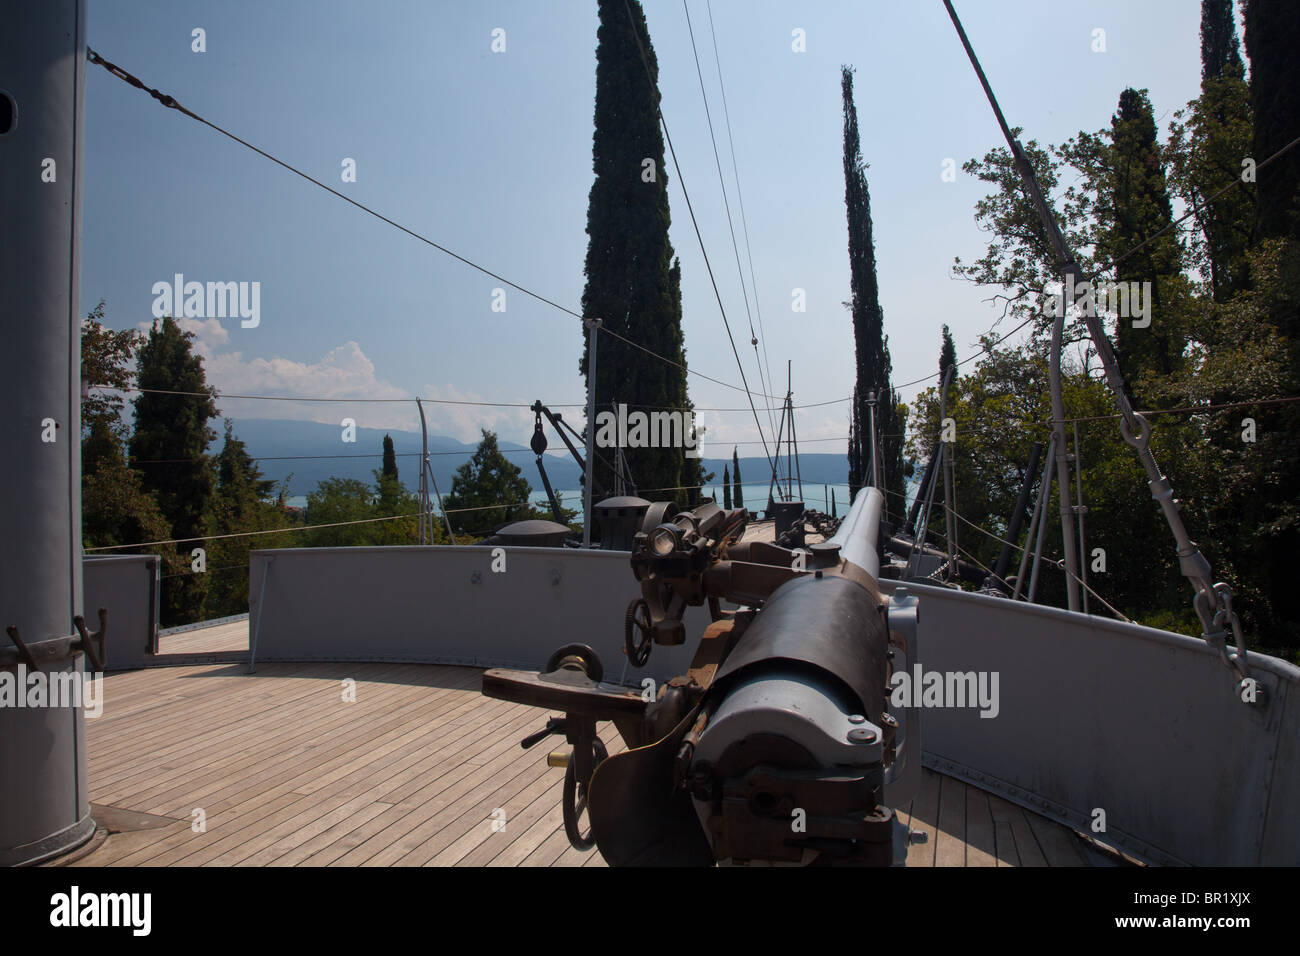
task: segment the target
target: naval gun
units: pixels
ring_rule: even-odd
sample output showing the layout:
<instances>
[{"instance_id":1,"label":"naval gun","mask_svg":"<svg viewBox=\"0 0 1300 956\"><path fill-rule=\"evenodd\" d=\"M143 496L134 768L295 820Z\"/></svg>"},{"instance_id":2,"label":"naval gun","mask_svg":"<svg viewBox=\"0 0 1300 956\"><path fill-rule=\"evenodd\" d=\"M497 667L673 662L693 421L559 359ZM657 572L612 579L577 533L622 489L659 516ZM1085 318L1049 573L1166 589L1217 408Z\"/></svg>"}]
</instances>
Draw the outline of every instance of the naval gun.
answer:
<instances>
[{"instance_id":1,"label":"naval gun","mask_svg":"<svg viewBox=\"0 0 1300 956\"><path fill-rule=\"evenodd\" d=\"M708 605L712 622L705 630L686 673L670 679L650 701L636 688L604 682L604 666L590 646L572 643L556 650L541 673L491 668L484 674L484 695L565 712L521 742L527 749L552 734L564 735L572 750L549 755L550 765L565 768L564 823L571 844L585 851L595 846L610 865L710 865L714 864L901 865L907 853L907 831L893 812L915 794L921 772L918 715L912 708L891 708L889 688L894 670L909 672L916 661L917 599L901 588L886 596L879 582L881 493L866 487L833 538L804 550L742 539L749 514L707 502L689 512L665 501L650 506L634 539L630 564L640 590L624 616L624 648L632 665L645 666L655 645L682 645L686 640L685 608ZM629 749L610 757L595 725L612 720Z\"/></svg>"}]
</instances>

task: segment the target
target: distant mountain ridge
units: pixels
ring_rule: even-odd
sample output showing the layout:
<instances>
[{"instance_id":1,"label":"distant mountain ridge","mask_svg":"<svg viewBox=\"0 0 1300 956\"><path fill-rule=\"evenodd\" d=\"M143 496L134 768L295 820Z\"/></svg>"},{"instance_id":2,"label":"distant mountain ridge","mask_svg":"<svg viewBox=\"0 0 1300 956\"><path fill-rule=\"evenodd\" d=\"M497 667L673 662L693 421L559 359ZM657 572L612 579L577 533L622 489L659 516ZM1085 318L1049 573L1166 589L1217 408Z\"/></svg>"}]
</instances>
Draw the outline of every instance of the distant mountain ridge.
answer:
<instances>
[{"instance_id":1,"label":"distant mountain ridge","mask_svg":"<svg viewBox=\"0 0 1300 956\"><path fill-rule=\"evenodd\" d=\"M357 427L355 431L356 442L342 442L342 427L330 424L278 419L232 419L233 434L245 444L248 454L256 459L264 477L279 482L290 477L289 496L308 495L325 478L353 478L370 484L382 463L382 439L385 434L392 436L400 478L410 490L418 488L420 432ZM449 492L455 471L472 457L478 443L465 443L450 437L430 434L427 442L435 479L443 495ZM800 454L799 463L804 485L843 484L847 481L847 457L843 454ZM578 465L567 453L548 451L544 460L550 482L555 490L571 491L580 487ZM498 438L498 445L509 460L516 464L536 492L543 488L531 448ZM767 482L771 474L767 458L741 458L741 473L747 487ZM714 471L714 481L720 483L724 467L731 467L731 458L703 458L704 472ZM214 453L220 451L220 436L209 449Z\"/></svg>"}]
</instances>

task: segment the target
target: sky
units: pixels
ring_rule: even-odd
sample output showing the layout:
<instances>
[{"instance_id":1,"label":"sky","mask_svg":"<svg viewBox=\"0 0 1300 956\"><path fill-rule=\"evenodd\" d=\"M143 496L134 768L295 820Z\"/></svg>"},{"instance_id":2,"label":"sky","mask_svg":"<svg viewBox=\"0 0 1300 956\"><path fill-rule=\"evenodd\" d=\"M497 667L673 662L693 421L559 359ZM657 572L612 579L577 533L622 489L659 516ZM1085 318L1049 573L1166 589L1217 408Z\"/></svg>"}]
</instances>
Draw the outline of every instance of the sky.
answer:
<instances>
[{"instance_id":1,"label":"sky","mask_svg":"<svg viewBox=\"0 0 1300 956\"><path fill-rule=\"evenodd\" d=\"M1000 318L990 290L952 277L953 258L976 259L988 243L972 214L985 189L959 166L1001 144L999 130L941 2L688 1L746 284L755 272L747 313L683 3L649 0L643 5L659 63L662 107L683 175L669 170L671 241L681 261L687 366L736 387L741 380L682 190L684 180L769 443L760 377L780 406L789 361L798 406L848 398L854 366L842 159L841 64L855 67L855 95L870 192L881 300L896 384L935 372L944 322L964 359ZM98 53L203 117L433 241L576 312L581 310L593 125L597 8L594 0L530 2L191 2L90 0L87 40ZM234 317L189 318L211 384L225 393L346 399L409 398L580 406L585 397L579 320L510 288L477 271L343 201L93 66L88 66L84 137L82 311L103 298L110 327L149 327L160 282L257 282L261 299L255 328ZM1107 126L1124 87L1148 88L1160 128L1199 91L1199 13L1197 0L1056 3L964 0L955 6L1011 125L1043 144ZM407 430L419 428L414 403L306 403L225 399L221 411L234 418L283 418ZM689 375L706 455L763 453L744 392ZM533 416L524 408L437 404L428 408L430 432L474 442L482 426L526 444ZM799 443L809 453L841 449L848 430L848 403L843 401L797 412ZM745 217L743 229L725 120L729 117ZM751 320L768 360L761 373L749 342ZM343 182L345 160L355 162L355 182ZM943 181L948 159L957 167L956 181ZM909 402L925 384L900 390Z\"/></svg>"}]
</instances>

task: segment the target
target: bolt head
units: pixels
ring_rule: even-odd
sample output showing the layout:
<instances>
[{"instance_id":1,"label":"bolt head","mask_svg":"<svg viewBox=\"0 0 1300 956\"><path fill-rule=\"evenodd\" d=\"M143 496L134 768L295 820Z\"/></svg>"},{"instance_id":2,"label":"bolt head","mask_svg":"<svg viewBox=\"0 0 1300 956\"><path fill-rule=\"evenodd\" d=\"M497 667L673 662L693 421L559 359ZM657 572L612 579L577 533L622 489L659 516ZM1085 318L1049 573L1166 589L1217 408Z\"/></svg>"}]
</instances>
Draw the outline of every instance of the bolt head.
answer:
<instances>
[{"instance_id":1,"label":"bolt head","mask_svg":"<svg viewBox=\"0 0 1300 956\"><path fill-rule=\"evenodd\" d=\"M875 742L877 738L876 732L871 729L863 727L856 727L849 731L847 736L850 742L864 744L870 744Z\"/></svg>"}]
</instances>

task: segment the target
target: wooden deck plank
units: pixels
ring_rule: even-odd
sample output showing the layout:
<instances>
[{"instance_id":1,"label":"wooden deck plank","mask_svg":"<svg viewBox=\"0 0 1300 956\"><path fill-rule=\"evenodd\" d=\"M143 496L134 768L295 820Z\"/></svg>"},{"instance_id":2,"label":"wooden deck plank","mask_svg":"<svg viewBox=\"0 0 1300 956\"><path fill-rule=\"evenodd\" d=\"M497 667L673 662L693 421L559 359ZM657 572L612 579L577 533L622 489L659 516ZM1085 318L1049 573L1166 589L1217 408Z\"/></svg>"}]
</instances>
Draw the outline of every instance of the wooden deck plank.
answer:
<instances>
[{"instance_id":1,"label":"wooden deck plank","mask_svg":"<svg viewBox=\"0 0 1300 956\"><path fill-rule=\"evenodd\" d=\"M183 721L171 720L165 715L145 715L143 720L108 723L118 741L118 747L138 748L142 744L147 745L156 760L179 760L201 748L210 753L251 732L259 732L259 739L272 744L280 733L289 733L296 729L296 724L284 718L304 716L320 706L324 699L337 700L338 679L349 674L343 665L323 665L312 668L310 677L293 678L259 674L244 683L224 674L207 693L193 693ZM371 673L366 677L373 679L400 672L395 669ZM105 748L100 759L113 759L114 748ZM268 725L283 730L260 733Z\"/></svg>"},{"instance_id":2,"label":"wooden deck plank","mask_svg":"<svg viewBox=\"0 0 1300 956\"><path fill-rule=\"evenodd\" d=\"M250 623L248 619L160 636L159 641L159 652L164 654L248 650L250 641Z\"/></svg>"},{"instance_id":3,"label":"wooden deck plank","mask_svg":"<svg viewBox=\"0 0 1300 956\"><path fill-rule=\"evenodd\" d=\"M187 866L218 859L227 854L232 854L221 862L236 862L288 836L295 826L284 827L288 820L299 826L331 813L347 803L354 808L382 802L380 788L352 798L329 791L322 791L306 796L293 792L291 782L276 789L282 791L268 801L265 794L242 813L238 808L227 814L230 824L222 839L199 848L190 847L187 855L159 862L177 862L183 858ZM242 854L236 860L235 853Z\"/></svg>"},{"instance_id":4,"label":"wooden deck plank","mask_svg":"<svg viewBox=\"0 0 1300 956\"><path fill-rule=\"evenodd\" d=\"M228 852L219 859L223 863L263 864L274 861L327 830L345 834L393 807L392 803L381 799L392 785L389 777L408 761L393 761L392 755L407 750L418 754L421 740L396 749L391 747L368 751L363 762L344 775L332 774L333 781L326 786L298 787L293 791L302 797L291 809L295 811L298 826L290 832L281 833L272 843L267 841L264 826L262 834L250 835L241 851L249 850L248 855L238 858ZM422 727L407 733L402 739L424 734L427 747L427 734ZM366 786L357 788L358 778L364 778ZM310 856L310 852L294 855L300 857Z\"/></svg>"},{"instance_id":5,"label":"wooden deck plank","mask_svg":"<svg viewBox=\"0 0 1300 956\"><path fill-rule=\"evenodd\" d=\"M1046 867L1047 862L1041 851L1037 839L1028 825L1025 810L991 793L988 797L991 812L997 826L1004 824L1010 827L1018 861L1018 865L1028 867Z\"/></svg>"},{"instance_id":6,"label":"wooden deck plank","mask_svg":"<svg viewBox=\"0 0 1300 956\"><path fill-rule=\"evenodd\" d=\"M486 866L507 850L558 805L561 799L563 774L555 769L551 774L542 776L531 786L516 796L511 807L507 808L506 829L499 833L493 833L457 861L458 866Z\"/></svg>"},{"instance_id":7,"label":"wooden deck plank","mask_svg":"<svg viewBox=\"0 0 1300 956\"><path fill-rule=\"evenodd\" d=\"M483 866L507 846L515 832L523 832L544 813L549 804L542 797L554 791L557 781L562 781L563 772L546 766L547 772L539 774L522 789L500 802L504 817L499 828L493 829L491 817L479 823L471 822L455 840L427 861L425 865L442 866Z\"/></svg>"},{"instance_id":8,"label":"wooden deck plank","mask_svg":"<svg viewBox=\"0 0 1300 956\"><path fill-rule=\"evenodd\" d=\"M321 680L332 680L330 669L324 669L315 680L290 680L271 691L262 680L226 683L234 678L216 677L183 687L179 691L184 706L153 712L136 712L128 718L117 719L107 710L99 725L112 736L88 755L89 759L112 765L120 755L147 751L156 764L183 758L201 748L214 746L254 729L251 719L259 712L274 708L285 715L296 714L311 708L322 687ZM124 774L105 774L104 785L117 782ZM134 774L134 768L122 768Z\"/></svg>"},{"instance_id":9,"label":"wooden deck plank","mask_svg":"<svg viewBox=\"0 0 1300 956\"><path fill-rule=\"evenodd\" d=\"M966 798L966 786L954 777L940 776L939 810L935 848L935 866L966 866L965 806Z\"/></svg>"},{"instance_id":10,"label":"wooden deck plank","mask_svg":"<svg viewBox=\"0 0 1300 956\"><path fill-rule=\"evenodd\" d=\"M252 736L243 750L237 749L228 756L199 764L179 767L180 777L169 773L166 783L151 789L137 792L119 802L144 808L154 806L164 813L178 802L188 803L236 788L245 789L254 787L257 781L300 765L318 768L325 763L336 764L349 754L367 751L368 747L378 746L394 733L401 734L404 723L422 711L422 702L409 700L404 703L392 702L390 717L377 721L367 721L363 713L337 713L313 727L306 723L300 733L288 738L280 745L275 762L261 760L262 756L277 752L272 745Z\"/></svg>"},{"instance_id":11,"label":"wooden deck plank","mask_svg":"<svg viewBox=\"0 0 1300 956\"><path fill-rule=\"evenodd\" d=\"M104 678L105 716L87 723L91 799L94 803L176 820L153 829L111 833L101 846L74 865L313 865L604 866L597 850L584 854L569 847L560 812L563 772L545 767L544 750L522 752L517 741L546 722L547 711L481 697L479 669L428 665L323 662L311 664L264 664L251 676L242 665L193 665L111 673ZM1081 865L1084 861L1069 830L960 782L923 769L920 789L910 805L898 809L898 819L930 840L910 847L908 865ZM612 755L624 749L617 731L605 724L599 730ZM193 833L189 812L198 805L207 813L207 832ZM339 680L356 680L357 703L342 704ZM499 806L506 810L506 829L493 832L490 812Z\"/></svg>"},{"instance_id":12,"label":"wooden deck plank","mask_svg":"<svg viewBox=\"0 0 1300 956\"><path fill-rule=\"evenodd\" d=\"M563 836L563 824L561 804L562 782L558 782L553 790L537 799L544 801L544 810L539 819L522 834L517 835L506 848L489 862L487 866L522 866L535 849L558 831Z\"/></svg>"},{"instance_id":13,"label":"wooden deck plank","mask_svg":"<svg viewBox=\"0 0 1300 956\"><path fill-rule=\"evenodd\" d=\"M485 764L475 764L464 761L449 763L444 773L432 780L407 784L387 797L395 804L392 810L376 818L371 824L382 827L351 847L341 856L331 862L341 865L380 865L384 862L393 862L416 845L410 834L491 776L502 765L506 765L519 757L518 739L535 720L535 716L520 705L511 705L510 717L504 725L500 722L482 740L483 749L494 755L494 759ZM436 832L441 826L435 826L430 832Z\"/></svg>"},{"instance_id":14,"label":"wooden deck plank","mask_svg":"<svg viewBox=\"0 0 1300 956\"><path fill-rule=\"evenodd\" d=\"M206 746L206 735L200 735L194 749L169 757L170 772L156 775L162 781L149 790L134 789L105 795L107 800L138 801L148 796L161 797L170 791L166 784L180 785L187 793L203 792L198 787L208 779L233 782L227 767L233 762L257 768L256 758L264 753L294 754L329 743L334 736L354 727L369 711L385 717L385 712L399 708L399 698L407 698L401 707L410 707L412 695L397 688L389 689L377 696L372 694L365 704L334 704L322 705L323 689L329 687L328 681L305 699L304 709L267 708L257 719L235 722L233 736L221 735L217 744ZM427 700L455 700L447 690L429 689L421 697ZM196 755L203 759L196 765L209 772L194 777ZM331 712L325 718L319 718L322 706L330 706Z\"/></svg>"},{"instance_id":15,"label":"wooden deck plank","mask_svg":"<svg viewBox=\"0 0 1300 956\"><path fill-rule=\"evenodd\" d=\"M239 862L234 856L235 852L251 854L272 844L285 836L292 827L285 824L300 823L305 819L314 819L322 815L331 813L344 803L359 806L375 802L383 802L388 804L383 813L376 815L375 819L398 810L391 801L378 799L382 794L382 788L373 789L349 801L346 797L335 794L332 790L342 788L341 783L338 787L326 789L307 796L300 796L296 806L291 805L270 816L260 818L254 827L246 828L244 832L228 838L231 845L238 850L223 850L224 859L214 858L214 862ZM510 733L514 725L507 725L500 733ZM203 851L206 856L211 851Z\"/></svg>"},{"instance_id":16,"label":"wooden deck plank","mask_svg":"<svg viewBox=\"0 0 1300 956\"><path fill-rule=\"evenodd\" d=\"M450 827L443 832L456 838L443 850L427 860L424 865L456 865L488 836L492 833L490 825L486 827L475 824L471 814L464 822L470 823L472 828L456 837L455 830L465 827ZM510 796L523 807L531 804L537 797L551 789L557 780L563 781L563 772L545 766L544 754L542 762L545 772L541 773L521 791ZM612 756L626 749L621 738L612 724L604 723L597 726L597 733L603 741L608 741L607 752ZM502 808L507 814L507 828L510 812L504 805L511 801L502 801ZM572 852L583 859L586 855L569 847Z\"/></svg>"},{"instance_id":17,"label":"wooden deck plank","mask_svg":"<svg viewBox=\"0 0 1300 956\"><path fill-rule=\"evenodd\" d=\"M469 832L490 830L493 812L538 780L548 781L553 778L544 753L532 755L532 762L520 762L512 751L501 756L494 773L455 802L441 810L402 840L400 846L393 850L393 854L401 852L401 846L410 847L393 861L396 866L430 866L434 858L457 842Z\"/></svg>"},{"instance_id":18,"label":"wooden deck plank","mask_svg":"<svg viewBox=\"0 0 1300 956\"><path fill-rule=\"evenodd\" d=\"M260 790L237 785L213 796L226 794L226 798L208 806L209 824L219 826L228 822L248 825L280 805L267 803L297 789L311 778L312 771L293 764L286 767L276 763L265 772L272 775L265 779ZM435 759L472 745L472 741L467 742L452 728L440 728L430 732L429 747L442 740L448 741L442 749L437 750L429 756ZM371 776L370 767L353 763L357 775ZM364 734L360 734L356 747L364 749L367 745ZM345 753L334 756L334 761L348 761L350 754ZM368 780L366 790L375 789L374 782ZM479 698L468 698L464 703L475 703ZM382 800L382 791L376 794L376 799ZM344 791L350 796L356 793Z\"/></svg>"},{"instance_id":19,"label":"wooden deck plank","mask_svg":"<svg viewBox=\"0 0 1300 956\"><path fill-rule=\"evenodd\" d=\"M392 808L330 844L319 848L310 856L301 861L301 865L329 865L372 840L395 821L410 815L412 811L398 804L405 794L409 794L412 783L416 784L416 791L431 796L451 786L469 772L471 766L466 762L457 763L456 754L445 748L429 757L425 757L390 779L379 792ZM517 716L510 724L516 734L530 726Z\"/></svg>"},{"instance_id":20,"label":"wooden deck plank","mask_svg":"<svg viewBox=\"0 0 1300 956\"><path fill-rule=\"evenodd\" d=\"M966 834L967 852L966 865L972 867L996 867L998 863L994 822L991 815L987 796L984 792L971 786L966 786Z\"/></svg>"},{"instance_id":21,"label":"wooden deck plank","mask_svg":"<svg viewBox=\"0 0 1300 956\"><path fill-rule=\"evenodd\" d=\"M937 841L937 827L939 803L940 779L939 775L928 769L923 768L921 772L921 782L916 795L911 805L909 823L911 830L926 834L926 842L909 845L907 866L934 866Z\"/></svg>"},{"instance_id":22,"label":"wooden deck plank","mask_svg":"<svg viewBox=\"0 0 1300 956\"><path fill-rule=\"evenodd\" d=\"M1014 835L1011 824L1006 821L994 821L994 827L997 863L997 867L1018 867L1020 863Z\"/></svg>"},{"instance_id":23,"label":"wooden deck plank","mask_svg":"<svg viewBox=\"0 0 1300 956\"><path fill-rule=\"evenodd\" d=\"M1083 866L1087 865L1077 846L1077 841L1072 832L1055 823L1035 814L1028 814L1027 819L1049 866Z\"/></svg>"},{"instance_id":24,"label":"wooden deck plank","mask_svg":"<svg viewBox=\"0 0 1300 956\"><path fill-rule=\"evenodd\" d=\"M567 849L571 849L566 832L562 824L562 810L561 812L561 826L547 837L524 861L521 865L526 866L551 866Z\"/></svg>"}]
</instances>

